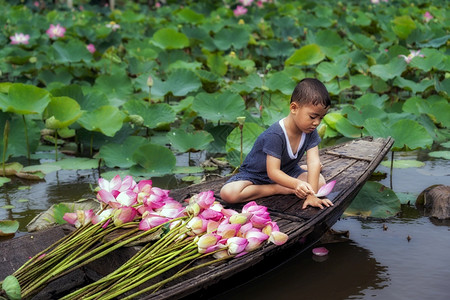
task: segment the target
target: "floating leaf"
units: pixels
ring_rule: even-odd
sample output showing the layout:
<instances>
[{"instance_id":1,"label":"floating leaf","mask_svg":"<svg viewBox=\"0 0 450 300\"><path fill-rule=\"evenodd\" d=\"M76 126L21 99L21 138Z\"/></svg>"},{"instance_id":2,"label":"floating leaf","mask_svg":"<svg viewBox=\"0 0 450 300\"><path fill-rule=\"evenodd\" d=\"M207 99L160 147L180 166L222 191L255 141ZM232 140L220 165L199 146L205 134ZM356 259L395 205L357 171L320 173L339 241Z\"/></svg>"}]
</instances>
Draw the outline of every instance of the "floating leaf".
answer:
<instances>
[{"instance_id":1,"label":"floating leaf","mask_svg":"<svg viewBox=\"0 0 450 300\"><path fill-rule=\"evenodd\" d=\"M48 164L51 165L58 166L65 170L74 170L93 169L98 168L99 164L99 160L97 159L93 159L81 157L78 157L74 158L65 158L56 162L50 163Z\"/></svg>"},{"instance_id":2,"label":"floating leaf","mask_svg":"<svg viewBox=\"0 0 450 300\"><path fill-rule=\"evenodd\" d=\"M419 168L425 166L425 163L420 161L414 160L409 160L404 159L400 160L394 160L393 165L394 168ZM391 166L391 161L384 161L380 164L387 167L389 167Z\"/></svg>"},{"instance_id":3,"label":"floating leaf","mask_svg":"<svg viewBox=\"0 0 450 300\"><path fill-rule=\"evenodd\" d=\"M377 182L368 181L366 183L345 212L345 215L355 216L360 215L368 216L376 218L386 218L395 216L401 209L401 205L400 201L396 195L392 190Z\"/></svg>"},{"instance_id":4,"label":"floating leaf","mask_svg":"<svg viewBox=\"0 0 450 300\"><path fill-rule=\"evenodd\" d=\"M186 131L182 129L171 130L167 135L169 140L174 148L181 152L199 151L206 149L210 142L214 140L213 136L209 133L205 131L196 131L191 133Z\"/></svg>"},{"instance_id":5,"label":"floating leaf","mask_svg":"<svg viewBox=\"0 0 450 300\"><path fill-rule=\"evenodd\" d=\"M0 177L0 187L4 185L6 183L10 182L11 180L10 178L4 177Z\"/></svg>"},{"instance_id":6,"label":"floating leaf","mask_svg":"<svg viewBox=\"0 0 450 300\"><path fill-rule=\"evenodd\" d=\"M19 222L16 220L0 220L0 236L5 236L14 235L17 231L19 227Z\"/></svg>"},{"instance_id":7,"label":"floating leaf","mask_svg":"<svg viewBox=\"0 0 450 300\"><path fill-rule=\"evenodd\" d=\"M429 156L437 158L443 158L449 160L450 160L450 151L433 151L428 153Z\"/></svg>"},{"instance_id":8,"label":"floating leaf","mask_svg":"<svg viewBox=\"0 0 450 300\"><path fill-rule=\"evenodd\" d=\"M23 169L23 165L17 162L13 162L11 163L6 163L4 167L5 167L5 173L7 174L3 174L3 163L0 167L0 175L7 176L15 175L15 174L19 172Z\"/></svg>"},{"instance_id":9,"label":"floating leaf","mask_svg":"<svg viewBox=\"0 0 450 300\"><path fill-rule=\"evenodd\" d=\"M164 28L155 32L153 36L152 42L159 47L163 49L181 49L189 46L189 42L188 38L184 34L177 31L171 28Z\"/></svg>"}]
</instances>

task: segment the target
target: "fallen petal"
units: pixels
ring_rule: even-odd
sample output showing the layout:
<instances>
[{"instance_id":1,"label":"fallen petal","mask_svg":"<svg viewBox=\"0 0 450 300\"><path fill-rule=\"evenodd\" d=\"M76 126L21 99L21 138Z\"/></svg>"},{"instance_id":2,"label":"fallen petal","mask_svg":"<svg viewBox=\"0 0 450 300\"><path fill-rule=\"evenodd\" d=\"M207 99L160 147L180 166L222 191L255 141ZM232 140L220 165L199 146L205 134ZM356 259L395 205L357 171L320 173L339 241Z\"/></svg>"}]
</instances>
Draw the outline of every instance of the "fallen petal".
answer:
<instances>
[{"instance_id":1,"label":"fallen petal","mask_svg":"<svg viewBox=\"0 0 450 300\"><path fill-rule=\"evenodd\" d=\"M312 250L313 254L319 256L324 256L328 255L329 251L324 247L317 247Z\"/></svg>"}]
</instances>

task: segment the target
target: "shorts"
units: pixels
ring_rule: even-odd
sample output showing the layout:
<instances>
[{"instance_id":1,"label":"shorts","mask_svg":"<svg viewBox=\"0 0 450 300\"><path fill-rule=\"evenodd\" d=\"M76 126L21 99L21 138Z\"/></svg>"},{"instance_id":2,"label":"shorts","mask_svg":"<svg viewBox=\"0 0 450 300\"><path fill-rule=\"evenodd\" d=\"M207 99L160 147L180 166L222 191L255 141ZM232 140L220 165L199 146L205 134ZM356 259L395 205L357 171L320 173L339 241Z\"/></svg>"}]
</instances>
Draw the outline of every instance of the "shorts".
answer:
<instances>
[{"instance_id":1,"label":"shorts","mask_svg":"<svg viewBox=\"0 0 450 300\"><path fill-rule=\"evenodd\" d=\"M265 173L264 176L263 176L259 174L250 173L245 171L243 171L231 176L227 181L226 183L228 183L236 181L242 181L244 180L252 182L253 184L258 185L272 184L274 183ZM302 174L302 173L307 172L307 171L297 166L295 169L290 172L285 172L290 176L296 178Z\"/></svg>"}]
</instances>

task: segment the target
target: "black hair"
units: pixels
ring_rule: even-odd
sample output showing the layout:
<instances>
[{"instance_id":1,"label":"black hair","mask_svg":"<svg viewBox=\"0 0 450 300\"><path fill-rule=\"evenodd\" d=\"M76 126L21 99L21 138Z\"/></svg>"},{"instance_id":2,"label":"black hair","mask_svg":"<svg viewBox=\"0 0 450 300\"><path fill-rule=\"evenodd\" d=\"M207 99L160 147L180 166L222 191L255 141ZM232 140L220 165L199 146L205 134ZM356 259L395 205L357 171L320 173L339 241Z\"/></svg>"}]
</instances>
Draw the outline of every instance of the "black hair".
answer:
<instances>
[{"instance_id":1,"label":"black hair","mask_svg":"<svg viewBox=\"0 0 450 300\"><path fill-rule=\"evenodd\" d=\"M291 103L296 102L301 105L309 104L316 105L322 104L326 108L331 105L331 100L328 92L326 88L322 82L314 78L304 78L297 84L292 94L291 99Z\"/></svg>"}]
</instances>

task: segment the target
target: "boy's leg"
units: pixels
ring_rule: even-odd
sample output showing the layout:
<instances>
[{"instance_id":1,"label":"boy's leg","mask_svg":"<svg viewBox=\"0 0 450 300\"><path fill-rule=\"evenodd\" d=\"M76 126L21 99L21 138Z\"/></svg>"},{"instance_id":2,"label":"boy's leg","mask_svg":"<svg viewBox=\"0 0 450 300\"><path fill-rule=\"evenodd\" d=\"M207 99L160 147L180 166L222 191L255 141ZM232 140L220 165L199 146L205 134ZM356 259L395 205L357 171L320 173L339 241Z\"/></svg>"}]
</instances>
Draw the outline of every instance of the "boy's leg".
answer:
<instances>
[{"instance_id":1,"label":"boy's leg","mask_svg":"<svg viewBox=\"0 0 450 300\"><path fill-rule=\"evenodd\" d=\"M221 199L229 203L238 203L245 202L272 195L279 194L292 194L293 190L289 188L277 184L255 185L251 181L243 180L241 181L236 181L225 184L222 188L220 192Z\"/></svg>"}]
</instances>

